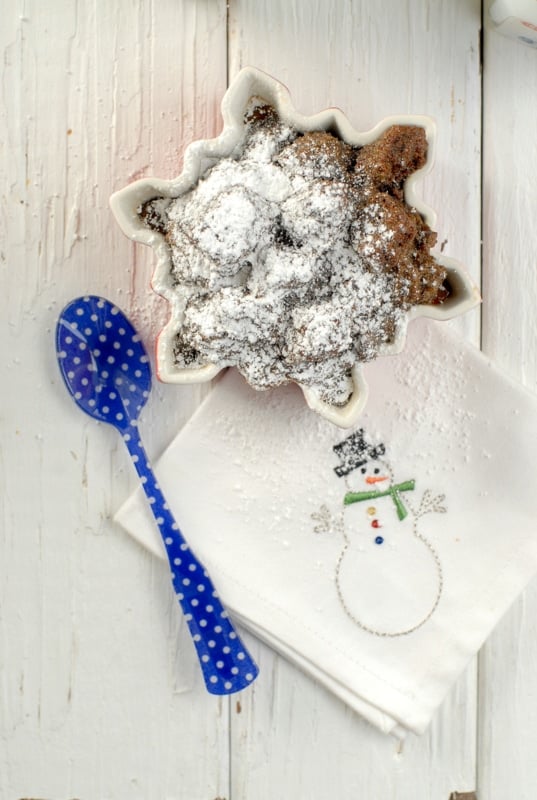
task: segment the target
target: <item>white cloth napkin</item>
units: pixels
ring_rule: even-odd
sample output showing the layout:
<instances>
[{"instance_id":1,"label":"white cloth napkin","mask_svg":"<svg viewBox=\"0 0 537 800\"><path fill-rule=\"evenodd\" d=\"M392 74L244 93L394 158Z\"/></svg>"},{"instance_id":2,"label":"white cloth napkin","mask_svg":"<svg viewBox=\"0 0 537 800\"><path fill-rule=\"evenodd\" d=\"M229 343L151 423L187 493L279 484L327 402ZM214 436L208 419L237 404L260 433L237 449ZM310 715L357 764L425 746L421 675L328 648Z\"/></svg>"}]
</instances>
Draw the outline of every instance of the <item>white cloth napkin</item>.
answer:
<instances>
[{"instance_id":1,"label":"white cloth napkin","mask_svg":"<svg viewBox=\"0 0 537 800\"><path fill-rule=\"evenodd\" d=\"M251 390L233 369L227 372L155 466L161 485L187 539L208 568L226 604L240 622L327 687L381 730L402 736L407 730L422 733L452 685L504 612L537 570L537 398L499 373L485 356L438 323L420 319L410 325L407 347L402 355L381 358L367 367L370 396L366 410L355 431L343 431L310 411L297 387L289 386L261 393ZM139 490L121 508L116 519L145 546L164 558L156 528Z\"/></svg>"}]
</instances>

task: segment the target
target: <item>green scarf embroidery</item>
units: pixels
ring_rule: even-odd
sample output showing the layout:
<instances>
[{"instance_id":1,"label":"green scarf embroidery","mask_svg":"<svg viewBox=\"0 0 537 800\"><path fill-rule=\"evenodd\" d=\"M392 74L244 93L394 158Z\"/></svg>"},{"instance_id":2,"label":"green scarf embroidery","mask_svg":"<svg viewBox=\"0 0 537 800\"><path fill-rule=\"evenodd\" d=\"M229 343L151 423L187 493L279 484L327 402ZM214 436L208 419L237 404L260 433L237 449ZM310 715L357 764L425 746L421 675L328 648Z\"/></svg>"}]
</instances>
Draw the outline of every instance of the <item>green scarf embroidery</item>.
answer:
<instances>
[{"instance_id":1,"label":"green scarf embroidery","mask_svg":"<svg viewBox=\"0 0 537 800\"><path fill-rule=\"evenodd\" d=\"M415 480L411 480L405 482L393 485L386 490L373 490L362 492L348 492L344 498L344 505L349 505L354 503L378 498L390 495L396 507L398 520L404 520L408 512L400 497L400 493L406 491L414 490L415 486Z\"/></svg>"}]
</instances>

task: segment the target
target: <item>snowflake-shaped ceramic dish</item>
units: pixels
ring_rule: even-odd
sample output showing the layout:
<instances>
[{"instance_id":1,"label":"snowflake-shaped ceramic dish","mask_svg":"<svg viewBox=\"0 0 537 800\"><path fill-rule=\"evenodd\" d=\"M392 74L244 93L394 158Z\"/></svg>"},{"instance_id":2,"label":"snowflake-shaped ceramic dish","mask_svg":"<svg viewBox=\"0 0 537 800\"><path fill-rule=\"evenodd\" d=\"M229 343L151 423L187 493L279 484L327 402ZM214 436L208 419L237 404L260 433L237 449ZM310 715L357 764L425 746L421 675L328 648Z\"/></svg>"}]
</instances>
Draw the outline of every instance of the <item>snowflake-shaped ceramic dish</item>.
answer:
<instances>
[{"instance_id":1,"label":"snowflake-shaped ceramic dish","mask_svg":"<svg viewBox=\"0 0 537 800\"><path fill-rule=\"evenodd\" d=\"M250 66L240 72L224 96L221 108L224 125L221 134L216 138L196 141L185 148L183 172L173 180L150 178L138 180L113 195L110 202L113 213L124 233L133 240L150 246L156 251L157 263L152 279L152 288L169 302L171 314L168 322L158 337L156 349L157 374L163 382L184 384L208 381L217 375L224 366L216 363L190 367L178 364L174 352L174 346L184 320L185 298L178 288L172 269L171 250L163 234L147 225L140 216L141 208L148 202L158 198L175 199L191 191L202 177L220 161L234 154L246 137L245 119L253 99L273 107L282 122L299 132L328 131L352 147L361 147L375 141L392 125L420 126L424 129L427 141L427 157L425 165L405 180L404 197L407 204L417 210L427 225L434 228L435 214L416 197L415 185L431 167L435 140L435 126L432 119L422 116L397 116L386 118L366 133L356 132L340 109L330 108L312 116L303 116L294 109L287 88L268 75ZM381 346L377 356L399 353L405 345L407 322L422 315L438 320L446 320L470 310L480 302L478 290L459 263L436 253L435 259L446 271L451 294L444 302L433 305L413 305L405 313L389 343ZM355 423L367 400L367 385L363 377L361 364L357 361L352 368L352 391L346 403L337 405L326 402L316 388L298 383L309 406L322 416L341 427L351 427Z\"/></svg>"}]
</instances>

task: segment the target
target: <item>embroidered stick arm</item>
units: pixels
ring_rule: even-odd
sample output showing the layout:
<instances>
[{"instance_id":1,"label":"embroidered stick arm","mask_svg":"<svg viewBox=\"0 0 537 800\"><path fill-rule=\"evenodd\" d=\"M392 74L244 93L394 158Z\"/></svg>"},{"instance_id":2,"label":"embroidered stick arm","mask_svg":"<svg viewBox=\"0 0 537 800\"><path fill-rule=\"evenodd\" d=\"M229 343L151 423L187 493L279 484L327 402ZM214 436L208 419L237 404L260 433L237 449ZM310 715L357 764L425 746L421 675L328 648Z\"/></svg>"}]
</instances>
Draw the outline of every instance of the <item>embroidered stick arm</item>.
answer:
<instances>
[{"instance_id":1,"label":"embroidered stick arm","mask_svg":"<svg viewBox=\"0 0 537 800\"><path fill-rule=\"evenodd\" d=\"M445 513L447 509L444 504L445 498L445 494L440 494L434 497L429 489L425 491L423 496L417 516L422 516L428 513Z\"/></svg>"},{"instance_id":2,"label":"embroidered stick arm","mask_svg":"<svg viewBox=\"0 0 537 800\"><path fill-rule=\"evenodd\" d=\"M311 519L315 522L314 531L316 533L329 533L335 529L334 521L327 505L323 504L319 509L319 512L311 512Z\"/></svg>"}]
</instances>

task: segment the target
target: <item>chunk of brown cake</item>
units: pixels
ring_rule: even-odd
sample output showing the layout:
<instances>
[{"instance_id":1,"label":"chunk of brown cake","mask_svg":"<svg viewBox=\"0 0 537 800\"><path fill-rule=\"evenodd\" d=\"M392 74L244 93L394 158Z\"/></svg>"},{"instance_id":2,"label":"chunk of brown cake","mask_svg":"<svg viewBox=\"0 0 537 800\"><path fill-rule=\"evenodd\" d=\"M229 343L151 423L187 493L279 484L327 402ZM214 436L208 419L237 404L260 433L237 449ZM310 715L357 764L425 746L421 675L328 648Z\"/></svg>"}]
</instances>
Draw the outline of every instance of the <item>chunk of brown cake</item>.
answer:
<instances>
[{"instance_id":1,"label":"chunk of brown cake","mask_svg":"<svg viewBox=\"0 0 537 800\"><path fill-rule=\"evenodd\" d=\"M446 272L430 253L437 236L404 198L404 181L426 163L427 147L425 131L418 126L393 125L376 141L362 147L351 146L328 131L300 132L285 125L270 106L256 105L247 116L244 142L234 153L209 169L189 192L174 200L155 199L139 211L146 224L164 235L171 252L172 273L184 306L183 324L176 338L174 351L178 368L192 368L206 364L235 365L255 388L263 389L293 380L314 388L325 401L334 405L345 405L352 390L351 371L354 364L375 358L381 347L393 341L411 305L439 303L447 297Z\"/></svg>"},{"instance_id":2,"label":"chunk of brown cake","mask_svg":"<svg viewBox=\"0 0 537 800\"><path fill-rule=\"evenodd\" d=\"M359 184L368 190L378 190L387 192L402 201L404 195L403 188L404 181L412 174L425 165L427 154L427 143L425 131L422 127L416 126L394 125L387 129L383 135L376 141L361 148L357 153L355 165L355 172Z\"/></svg>"}]
</instances>

